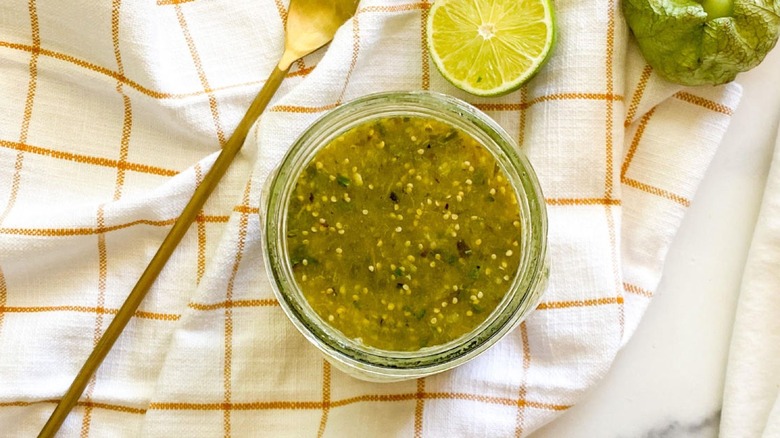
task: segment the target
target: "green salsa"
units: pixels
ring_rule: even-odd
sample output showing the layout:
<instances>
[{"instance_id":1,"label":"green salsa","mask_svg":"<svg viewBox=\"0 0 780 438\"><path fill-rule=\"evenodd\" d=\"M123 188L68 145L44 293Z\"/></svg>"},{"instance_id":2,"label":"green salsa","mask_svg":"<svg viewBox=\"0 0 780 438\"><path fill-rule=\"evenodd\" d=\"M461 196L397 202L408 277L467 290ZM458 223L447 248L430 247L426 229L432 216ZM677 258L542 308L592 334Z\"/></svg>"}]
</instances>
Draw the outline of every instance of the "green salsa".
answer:
<instances>
[{"instance_id":1,"label":"green salsa","mask_svg":"<svg viewBox=\"0 0 780 438\"><path fill-rule=\"evenodd\" d=\"M368 121L350 129L319 150L298 176L287 210L286 233L288 253L296 281L310 306L320 317L348 337L373 348L398 351L412 351L449 342L478 327L500 303L518 271L520 255L520 214L516 193L492 154L468 133L431 118L395 116Z\"/></svg>"}]
</instances>

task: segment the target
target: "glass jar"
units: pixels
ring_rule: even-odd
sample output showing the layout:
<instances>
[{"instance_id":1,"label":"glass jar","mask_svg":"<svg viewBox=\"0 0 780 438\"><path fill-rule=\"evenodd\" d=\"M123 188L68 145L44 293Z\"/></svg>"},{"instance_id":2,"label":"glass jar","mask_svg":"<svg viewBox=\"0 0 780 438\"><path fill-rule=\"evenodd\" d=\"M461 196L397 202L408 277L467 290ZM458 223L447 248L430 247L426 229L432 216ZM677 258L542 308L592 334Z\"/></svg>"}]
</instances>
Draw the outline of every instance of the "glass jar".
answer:
<instances>
[{"instance_id":1,"label":"glass jar","mask_svg":"<svg viewBox=\"0 0 780 438\"><path fill-rule=\"evenodd\" d=\"M546 253L547 235L547 219L545 203L536 175L529 162L502 128L488 116L467 103L449 96L428 92L390 92L369 95L347 103L328 112L309 127L292 146L266 184L261 219L262 236L266 268L280 305L295 327L336 367L357 378L372 381L395 381L422 377L449 369L473 359L517 326L537 305L546 285L549 270ZM474 329L453 341L412 351L387 351L367 346L347 337L330 325L311 308L295 280L287 250L286 228L287 208L298 176L319 150L345 131L368 121L393 116L415 116L435 119L455 127L472 136L490 152L509 179L518 199L521 221L520 259L518 271L502 300L490 315Z\"/></svg>"}]
</instances>

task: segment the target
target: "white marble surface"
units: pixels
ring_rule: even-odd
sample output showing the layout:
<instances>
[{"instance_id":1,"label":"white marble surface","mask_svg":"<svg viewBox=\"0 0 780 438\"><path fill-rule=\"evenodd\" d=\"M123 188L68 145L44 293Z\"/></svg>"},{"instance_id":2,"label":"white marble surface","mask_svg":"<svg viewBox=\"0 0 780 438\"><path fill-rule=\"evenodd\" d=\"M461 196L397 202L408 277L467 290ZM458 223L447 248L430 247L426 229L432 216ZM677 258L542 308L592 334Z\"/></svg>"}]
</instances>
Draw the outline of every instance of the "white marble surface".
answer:
<instances>
[{"instance_id":1,"label":"white marble surface","mask_svg":"<svg viewBox=\"0 0 780 438\"><path fill-rule=\"evenodd\" d=\"M531 438L601 438L622 437L662 438L717 437L726 362L734 314L742 272L762 196L780 116L780 46L756 69L740 75L737 80L743 87L743 97L723 142L689 210L669 253L660 287L635 335L620 353L605 380L590 391L583 401L535 434Z\"/></svg>"}]
</instances>

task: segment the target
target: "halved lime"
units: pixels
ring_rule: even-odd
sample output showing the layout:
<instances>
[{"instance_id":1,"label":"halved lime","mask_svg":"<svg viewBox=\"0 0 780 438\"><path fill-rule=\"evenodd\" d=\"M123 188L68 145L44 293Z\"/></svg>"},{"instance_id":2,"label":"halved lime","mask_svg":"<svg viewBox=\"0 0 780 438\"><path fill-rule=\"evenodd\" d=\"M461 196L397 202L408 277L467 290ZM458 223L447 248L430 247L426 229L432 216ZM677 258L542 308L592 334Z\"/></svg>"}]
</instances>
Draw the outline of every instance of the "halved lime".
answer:
<instances>
[{"instance_id":1,"label":"halved lime","mask_svg":"<svg viewBox=\"0 0 780 438\"><path fill-rule=\"evenodd\" d=\"M427 41L432 60L444 77L458 88L476 95L485 96L501 95L515 90L536 74L548 59L555 41L556 31L553 8L550 0L437 0L430 9L427 25Z\"/></svg>"}]
</instances>

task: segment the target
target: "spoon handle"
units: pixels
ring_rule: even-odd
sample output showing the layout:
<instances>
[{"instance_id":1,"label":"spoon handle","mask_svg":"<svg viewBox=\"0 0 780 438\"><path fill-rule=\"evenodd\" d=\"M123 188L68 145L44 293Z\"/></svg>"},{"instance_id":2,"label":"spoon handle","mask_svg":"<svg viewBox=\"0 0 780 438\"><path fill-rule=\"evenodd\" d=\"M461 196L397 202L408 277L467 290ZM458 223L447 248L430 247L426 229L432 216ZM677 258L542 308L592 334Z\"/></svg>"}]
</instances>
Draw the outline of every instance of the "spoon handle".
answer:
<instances>
[{"instance_id":1,"label":"spoon handle","mask_svg":"<svg viewBox=\"0 0 780 438\"><path fill-rule=\"evenodd\" d=\"M214 189L225 173L242 146L250 128L265 109L278 88L289 69L289 65L284 70L274 66L273 71L226 143L212 166L194 192L192 197L175 222L156 253L121 307L107 328L66 392L59 402L38 437L53 437L59 429L87 386L91 377L100 365L136 311L143 299Z\"/></svg>"}]
</instances>

